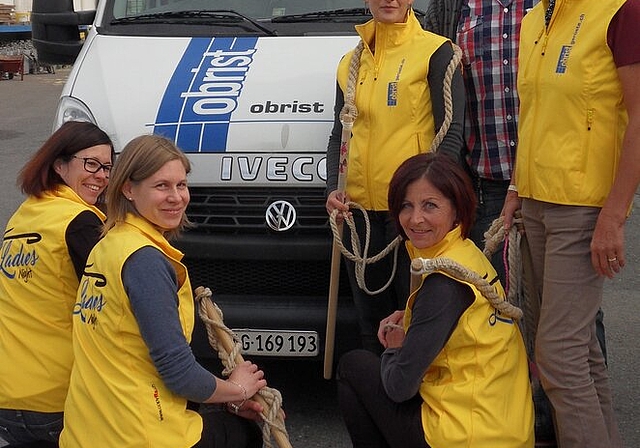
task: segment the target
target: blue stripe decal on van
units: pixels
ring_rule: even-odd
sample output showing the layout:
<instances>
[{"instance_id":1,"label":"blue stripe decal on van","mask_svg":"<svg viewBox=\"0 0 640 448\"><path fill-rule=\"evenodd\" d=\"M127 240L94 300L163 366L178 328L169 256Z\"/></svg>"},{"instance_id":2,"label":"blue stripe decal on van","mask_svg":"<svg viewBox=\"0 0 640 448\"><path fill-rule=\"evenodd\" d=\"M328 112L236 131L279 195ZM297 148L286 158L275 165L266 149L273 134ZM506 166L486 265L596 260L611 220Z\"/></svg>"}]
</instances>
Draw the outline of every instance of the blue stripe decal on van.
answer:
<instances>
[{"instance_id":1,"label":"blue stripe decal on van","mask_svg":"<svg viewBox=\"0 0 640 448\"><path fill-rule=\"evenodd\" d=\"M173 139L184 152L225 152L229 125L233 111L236 110L238 98L242 91L246 77L256 49L257 37L245 37L241 38L192 38L174 72L162 99L154 125L154 133Z\"/></svg>"}]
</instances>

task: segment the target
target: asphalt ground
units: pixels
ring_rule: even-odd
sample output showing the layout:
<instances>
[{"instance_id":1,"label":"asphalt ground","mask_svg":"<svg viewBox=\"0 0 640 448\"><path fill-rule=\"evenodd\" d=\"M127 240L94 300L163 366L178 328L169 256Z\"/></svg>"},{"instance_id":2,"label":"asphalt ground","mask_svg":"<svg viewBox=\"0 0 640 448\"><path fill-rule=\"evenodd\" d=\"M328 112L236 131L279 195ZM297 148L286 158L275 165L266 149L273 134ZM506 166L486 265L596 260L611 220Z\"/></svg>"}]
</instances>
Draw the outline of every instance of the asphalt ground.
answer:
<instances>
[{"instance_id":1,"label":"asphalt ground","mask_svg":"<svg viewBox=\"0 0 640 448\"><path fill-rule=\"evenodd\" d=\"M614 404L626 448L640 448L640 408L636 405L639 397L640 345L640 196L636 195L634 208L626 227L626 266L618 277L606 281L603 307L609 360L609 371L614 392ZM23 82L18 78L0 81L0 226L4 227L9 217L22 200L22 196L15 186L17 172L32 152L38 148L50 134L58 97L69 73L69 68L58 68L54 74L25 75ZM321 447L341 448L351 446L337 411L334 382L322 379L322 365L299 365L292 369L281 368L274 362L267 371L271 384L279 388L283 394L287 416L287 425L292 445L306 448Z\"/></svg>"}]
</instances>

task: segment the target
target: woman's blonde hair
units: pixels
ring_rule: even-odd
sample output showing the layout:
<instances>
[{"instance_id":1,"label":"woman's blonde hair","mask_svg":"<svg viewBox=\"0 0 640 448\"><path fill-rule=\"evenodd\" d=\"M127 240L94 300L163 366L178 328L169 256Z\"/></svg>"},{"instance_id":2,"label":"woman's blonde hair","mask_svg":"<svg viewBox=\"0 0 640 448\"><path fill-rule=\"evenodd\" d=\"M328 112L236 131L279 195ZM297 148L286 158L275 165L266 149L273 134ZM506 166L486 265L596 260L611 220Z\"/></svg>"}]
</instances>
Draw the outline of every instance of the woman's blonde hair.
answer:
<instances>
[{"instance_id":1,"label":"woman's blonde hair","mask_svg":"<svg viewBox=\"0 0 640 448\"><path fill-rule=\"evenodd\" d=\"M189 160L179 148L170 140L164 137L156 135L142 135L131 140L117 157L110 176L110 187L107 192L107 217L103 230L103 235L119 221L124 221L128 213L140 216L133 203L127 199L122 191L127 180L135 185L150 177L163 167L166 163L175 160L181 160L187 174L192 170ZM178 228L165 232L165 236L169 239L177 236L189 223L185 212Z\"/></svg>"}]
</instances>

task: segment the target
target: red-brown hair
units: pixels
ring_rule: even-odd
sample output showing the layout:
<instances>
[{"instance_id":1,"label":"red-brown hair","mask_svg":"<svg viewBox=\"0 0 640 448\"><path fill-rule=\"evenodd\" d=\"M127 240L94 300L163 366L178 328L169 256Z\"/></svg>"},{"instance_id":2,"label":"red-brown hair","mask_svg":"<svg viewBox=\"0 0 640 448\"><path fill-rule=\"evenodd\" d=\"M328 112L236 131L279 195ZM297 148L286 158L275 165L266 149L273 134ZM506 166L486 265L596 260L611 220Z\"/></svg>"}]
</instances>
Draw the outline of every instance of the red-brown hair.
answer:
<instances>
[{"instance_id":1,"label":"red-brown hair","mask_svg":"<svg viewBox=\"0 0 640 448\"><path fill-rule=\"evenodd\" d=\"M115 153L111 139L105 132L95 125L89 122L70 121L65 123L47 139L41 147L22 168L17 179L18 186L24 194L40 197L45 191L49 191L64 183L63 179L54 171L54 162L58 159L68 162L74 154L84 149L103 144L111 146L111 159L115 162Z\"/></svg>"},{"instance_id":2,"label":"red-brown hair","mask_svg":"<svg viewBox=\"0 0 640 448\"><path fill-rule=\"evenodd\" d=\"M451 157L441 153L423 153L412 157L403 162L395 172L389 184L388 197L389 212L403 238L408 239L400 224L399 217L409 185L422 178L427 180L447 198L451 201L453 207L456 212L456 221L460 226L463 239L468 237L475 219L477 200L470 177L460 165L454 161Z\"/></svg>"}]
</instances>

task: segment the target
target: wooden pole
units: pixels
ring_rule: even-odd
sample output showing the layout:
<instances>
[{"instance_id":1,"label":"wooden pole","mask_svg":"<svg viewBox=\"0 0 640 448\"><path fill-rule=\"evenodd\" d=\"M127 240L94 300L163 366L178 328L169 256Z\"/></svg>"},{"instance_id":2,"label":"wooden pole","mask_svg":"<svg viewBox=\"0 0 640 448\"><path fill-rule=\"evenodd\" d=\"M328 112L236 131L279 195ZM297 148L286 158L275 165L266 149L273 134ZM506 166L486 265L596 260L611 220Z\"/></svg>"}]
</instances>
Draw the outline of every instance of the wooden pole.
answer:
<instances>
[{"instance_id":1,"label":"wooden pole","mask_svg":"<svg viewBox=\"0 0 640 448\"><path fill-rule=\"evenodd\" d=\"M341 256L340 248L335 237L332 244L331 265L331 270L328 302L327 311L327 319L325 339L324 368L323 374L325 379L332 379L332 374L334 353L335 341L335 331L337 316L337 311L339 287ZM340 234L342 232L342 222L337 225Z\"/></svg>"},{"instance_id":2,"label":"wooden pole","mask_svg":"<svg viewBox=\"0 0 640 448\"><path fill-rule=\"evenodd\" d=\"M332 249L329 293L327 309L327 319L325 339L324 366L323 374L325 379L331 379L332 375L334 357L335 337L335 330L336 324L340 274L340 268L341 254L338 239L334 234ZM344 196L346 189L346 182L348 162L349 143L354 120L347 116L342 116L341 121L343 127L341 137L339 166L337 191ZM338 233L338 237L342 238L343 223L341 220L337 225Z\"/></svg>"}]
</instances>

